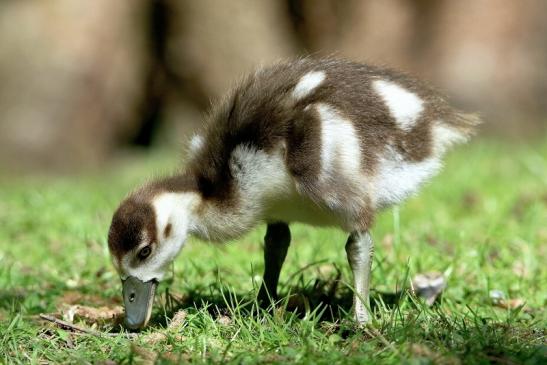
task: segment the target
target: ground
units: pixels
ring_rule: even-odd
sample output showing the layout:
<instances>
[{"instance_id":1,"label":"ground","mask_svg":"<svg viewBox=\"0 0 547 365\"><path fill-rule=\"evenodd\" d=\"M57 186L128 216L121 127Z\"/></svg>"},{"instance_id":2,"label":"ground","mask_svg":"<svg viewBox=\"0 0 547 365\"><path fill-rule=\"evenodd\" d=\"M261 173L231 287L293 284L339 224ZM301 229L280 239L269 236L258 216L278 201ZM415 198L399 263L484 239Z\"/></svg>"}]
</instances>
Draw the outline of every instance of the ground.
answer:
<instances>
[{"instance_id":1,"label":"ground","mask_svg":"<svg viewBox=\"0 0 547 365\"><path fill-rule=\"evenodd\" d=\"M77 176L55 177L0 174L0 363L86 362L192 362L279 363L462 363L539 364L547 362L545 315L547 272L544 268L547 250L547 140L524 144L480 140L449 153L443 172L406 204L381 214L373 232L376 248L372 279L375 320L370 328L354 328L349 313L351 301L350 276L344 253L345 236L341 231L292 225L293 241L280 281L281 302L274 311L258 310L254 300L263 267L261 245L264 226L239 240L218 246L191 240L175 263L169 279L160 286L151 325L136 337L130 337L113 321L91 323L95 336L63 328L38 318L41 312L60 317L60 310L74 304L112 308L121 303L121 284L111 265L106 245L106 234L112 212L125 193L145 179L166 172L180 163L172 151L141 152L109 166ZM445 274L447 286L440 299L431 308L409 293L410 281L416 274L438 272ZM171 324L175 312L179 318ZM90 326L76 321L76 326Z\"/></svg>"}]
</instances>

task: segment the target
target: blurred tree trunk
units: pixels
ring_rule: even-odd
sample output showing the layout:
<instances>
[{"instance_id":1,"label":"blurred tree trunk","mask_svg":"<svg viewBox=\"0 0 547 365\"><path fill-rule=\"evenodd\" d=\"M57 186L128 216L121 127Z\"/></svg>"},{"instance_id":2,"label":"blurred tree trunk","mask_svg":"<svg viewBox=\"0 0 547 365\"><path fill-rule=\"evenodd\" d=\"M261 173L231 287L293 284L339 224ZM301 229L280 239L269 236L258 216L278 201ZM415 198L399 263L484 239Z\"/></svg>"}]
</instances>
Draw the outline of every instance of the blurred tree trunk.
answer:
<instances>
[{"instance_id":1,"label":"blurred tree trunk","mask_svg":"<svg viewBox=\"0 0 547 365\"><path fill-rule=\"evenodd\" d=\"M332 55L398 67L410 71L444 89L463 108L481 112L493 130L509 133L534 132L545 127L547 80L547 21L547 2L542 0L369 0L259 0L129 0L80 2L69 0L0 1L0 163L21 166L85 166L103 161L117 147L130 141L142 145L150 145L161 122L165 121L161 141L177 140L201 124L203 112L213 99L223 94L237 79L257 66L292 57L303 49L315 55Z\"/></svg>"},{"instance_id":2,"label":"blurred tree trunk","mask_svg":"<svg viewBox=\"0 0 547 365\"><path fill-rule=\"evenodd\" d=\"M206 0L195 1L191 0L179 1L171 0L176 17L172 30L172 39L170 40L169 55L173 68L180 77L187 81L188 86L194 90L198 88L204 94L204 98L217 97L224 93L233 83L246 73L253 70L259 65L291 57L296 51L285 4L276 0L248 0L228 1ZM209 102L204 100L204 105Z\"/></svg>"},{"instance_id":3,"label":"blurred tree trunk","mask_svg":"<svg viewBox=\"0 0 547 365\"><path fill-rule=\"evenodd\" d=\"M436 20L435 29L438 35L431 47L432 58L436 66L429 75L438 80L440 85L450 90L458 99L460 103L482 112L488 122L486 127L496 133L535 135L537 131L546 127L547 104L545 100L547 80L547 24L544 19L547 14L547 2L540 0L522 0L517 2L509 0L461 0L456 2L444 1Z\"/></svg>"},{"instance_id":4,"label":"blurred tree trunk","mask_svg":"<svg viewBox=\"0 0 547 365\"><path fill-rule=\"evenodd\" d=\"M14 166L53 167L85 166L103 161L115 147L129 141L141 145L150 145L162 121L167 120L165 138L179 138L176 129L188 130L201 123L202 113L212 99L224 93L234 81L257 66L290 57L296 50L284 3L276 0L241 0L235 1L195 0L131 0L79 2L69 0L35 1L11 1L0 3L0 109L2 117L0 124L0 163Z\"/></svg>"},{"instance_id":5,"label":"blurred tree trunk","mask_svg":"<svg viewBox=\"0 0 547 365\"><path fill-rule=\"evenodd\" d=\"M170 31L166 58L172 79L176 81L170 93L166 114L170 129L176 127L180 129L179 133L187 134L203 121L203 111L207 109L213 99L220 97L241 77L261 65L266 65L275 61L289 58L296 53L297 48L284 2L276 0L243 0L231 1L199 0L168 1L171 11Z\"/></svg>"},{"instance_id":6,"label":"blurred tree trunk","mask_svg":"<svg viewBox=\"0 0 547 365\"><path fill-rule=\"evenodd\" d=\"M80 2L69 0L50 1L10 1L0 3L0 101L0 163L15 166L74 166L83 163L96 163L102 160L121 136L130 133L136 120L137 106L142 95L143 71L146 61L143 51L142 19L144 0L97 0L89 2Z\"/></svg>"}]
</instances>

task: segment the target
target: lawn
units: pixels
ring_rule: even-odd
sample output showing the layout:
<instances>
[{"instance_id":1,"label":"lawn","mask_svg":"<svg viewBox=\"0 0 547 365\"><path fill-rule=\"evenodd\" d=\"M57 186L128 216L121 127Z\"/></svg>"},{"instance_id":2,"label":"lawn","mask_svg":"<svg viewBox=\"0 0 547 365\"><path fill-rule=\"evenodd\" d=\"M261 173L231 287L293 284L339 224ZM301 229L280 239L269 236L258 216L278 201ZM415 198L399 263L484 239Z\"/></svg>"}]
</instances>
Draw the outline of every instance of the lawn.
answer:
<instances>
[{"instance_id":1,"label":"lawn","mask_svg":"<svg viewBox=\"0 0 547 365\"><path fill-rule=\"evenodd\" d=\"M150 177L168 172L179 164L177 151L136 152L100 169L77 176L29 176L0 173L0 363L134 363L206 362L263 363L436 363L459 364L488 363L511 364L516 363L547 364L545 304L547 297L547 139L533 143L519 144L480 140L449 153L443 172L406 204L381 214L372 233L377 245L372 277L374 324L366 329L355 328L350 320L351 278L344 251L346 235L336 229L319 229L293 224L293 240L280 281L281 303L272 311L258 309L254 300L263 266L261 242L266 228L260 227L238 241L216 246L191 239L173 266L172 274L159 288L151 325L137 336L131 337L113 321L87 323L76 321L76 325L94 330L94 334L82 334L40 319L41 312L55 316L72 304L112 308L121 303L121 283L111 265L105 239L111 215L119 201L131 188ZM443 272L447 285L440 299L430 308L409 292L410 283L415 274ZM177 312L177 325L170 321Z\"/></svg>"}]
</instances>

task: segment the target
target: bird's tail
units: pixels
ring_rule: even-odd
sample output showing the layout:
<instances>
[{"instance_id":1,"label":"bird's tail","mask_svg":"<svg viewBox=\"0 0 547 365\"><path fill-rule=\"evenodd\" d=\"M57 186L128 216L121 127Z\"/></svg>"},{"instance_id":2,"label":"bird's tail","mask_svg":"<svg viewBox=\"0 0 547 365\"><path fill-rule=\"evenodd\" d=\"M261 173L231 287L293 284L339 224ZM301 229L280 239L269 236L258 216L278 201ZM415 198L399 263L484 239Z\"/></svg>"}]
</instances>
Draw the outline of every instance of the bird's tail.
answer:
<instances>
[{"instance_id":1,"label":"bird's tail","mask_svg":"<svg viewBox=\"0 0 547 365\"><path fill-rule=\"evenodd\" d=\"M482 123L482 120L478 114L472 113L466 113L456 112L453 116L449 121L450 127L459 133L463 139L467 139L475 134L478 126Z\"/></svg>"},{"instance_id":2,"label":"bird's tail","mask_svg":"<svg viewBox=\"0 0 547 365\"><path fill-rule=\"evenodd\" d=\"M433 128L433 133L434 149L437 154L443 154L450 146L466 142L470 137L476 133L477 127L482 121L478 115L456 112L451 117L438 122Z\"/></svg>"}]
</instances>

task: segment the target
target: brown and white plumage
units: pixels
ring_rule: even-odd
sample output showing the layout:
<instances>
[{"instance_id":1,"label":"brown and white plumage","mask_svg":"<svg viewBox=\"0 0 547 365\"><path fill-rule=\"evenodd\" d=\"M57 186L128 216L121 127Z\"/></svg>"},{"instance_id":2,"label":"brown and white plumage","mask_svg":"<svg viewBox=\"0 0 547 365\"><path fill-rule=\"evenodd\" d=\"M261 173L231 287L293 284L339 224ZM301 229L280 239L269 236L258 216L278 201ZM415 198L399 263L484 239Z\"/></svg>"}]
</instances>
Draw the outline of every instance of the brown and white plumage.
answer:
<instances>
[{"instance_id":1,"label":"brown and white plumage","mask_svg":"<svg viewBox=\"0 0 547 365\"><path fill-rule=\"evenodd\" d=\"M160 279L165 268L175 257L189 234L216 241L236 238L262 222L269 224L266 239L266 270L261 294L275 296L278 277L290 240L288 223L301 222L313 225L335 225L351 234L345 249L355 277L355 288L365 302L355 299L356 320L366 323L369 319L366 307L372 247L369 231L378 210L402 202L440 169L442 155L450 145L466 140L479 120L474 116L457 112L431 88L401 73L362 64L330 59L303 59L260 70L244 79L223 99L213 106L204 129L191 141L189 161L181 174L147 184L125 199L114 216L109 238L109 245L122 278L133 275L143 282ZM145 246L152 248L150 256L140 260L134 256Z\"/></svg>"}]
</instances>

